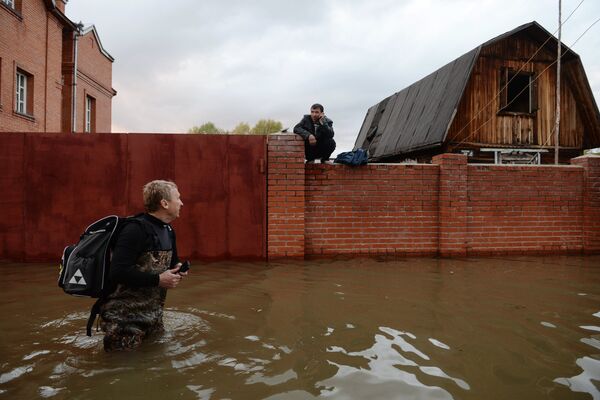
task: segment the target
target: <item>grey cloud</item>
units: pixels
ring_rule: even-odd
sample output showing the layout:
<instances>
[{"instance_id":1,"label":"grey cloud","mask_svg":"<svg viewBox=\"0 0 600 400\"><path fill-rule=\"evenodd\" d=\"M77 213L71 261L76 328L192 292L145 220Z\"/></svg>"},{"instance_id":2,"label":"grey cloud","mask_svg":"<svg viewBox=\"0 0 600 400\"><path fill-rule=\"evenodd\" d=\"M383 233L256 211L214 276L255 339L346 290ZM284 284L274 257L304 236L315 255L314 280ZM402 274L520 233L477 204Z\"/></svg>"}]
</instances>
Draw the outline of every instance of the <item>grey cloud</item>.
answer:
<instances>
[{"instance_id":1,"label":"grey cloud","mask_svg":"<svg viewBox=\"0 0 600 400\"><path fill-rule=\"evenodd\" d=\"M335 122L338 150L343 151L351 147L368 108L382 99L418 80L484 42L521 24L535 19L553 33L556 25L556 10L550 10L544 2L521 3L516 0L457 1L327 0L295 2L268 0L250 2L241 0L216 2L189 0L156 1L74 0L67 5L67 13L71 18L95 23L105 47L114 56L113 85L119 94L113 101L113 126L130 131L177 132L209 120L226 129L232 129L240 120L252 124L262 117L281 120L285 126L293 126L316 100L326 105L326 112ZM581 55L593 90L599 99L600 88L599 23L573 49ZM565 26L563 40L569 46L600 13L600 4L587 1ZM580 2L563 1L563 15L569 12Z\"/></svg>"}]
</instances>

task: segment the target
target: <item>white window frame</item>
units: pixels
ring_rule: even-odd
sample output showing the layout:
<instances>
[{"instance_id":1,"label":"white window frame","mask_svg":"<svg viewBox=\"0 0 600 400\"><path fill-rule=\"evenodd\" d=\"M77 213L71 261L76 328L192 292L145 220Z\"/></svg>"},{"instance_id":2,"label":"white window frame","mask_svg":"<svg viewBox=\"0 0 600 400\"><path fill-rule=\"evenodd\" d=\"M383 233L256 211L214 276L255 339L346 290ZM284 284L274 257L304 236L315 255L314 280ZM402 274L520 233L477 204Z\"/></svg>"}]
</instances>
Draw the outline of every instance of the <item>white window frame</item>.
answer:
<instances>
[{"instance_id":1,"label":"white window frame","mask_svg":"<svg viewBox=\"0 0 600 400\"><path fill-rule=\"evenodd\" d=\"M16 106L15 108L16 112L23 114L27 114L27 91L28 79L27 75L20 71L16 71Z\"/></svg>"},{"instance_id":2,"label":"white window frame","mask_svg":"<svg viewBox=\"0 0 600 400\"><path fill-rule=\"evenodd\" d=\"M1 0L4 4L13 9L15 9L15 4L14 0Z\"/></svg>"},{"instance_id":3,"label":"white window frame","mask_svg":"<svg viewBox=\"0 0 600 400\"><path fill-rule=\"evenodd\" d=\"M92 117L92 112L93 100L91 96L87 95L86 94L86 98L85 119L85 125L84 132L89 133L93 132L92 131L92 125L91 121Z\"/></svg>"}]
</instances>

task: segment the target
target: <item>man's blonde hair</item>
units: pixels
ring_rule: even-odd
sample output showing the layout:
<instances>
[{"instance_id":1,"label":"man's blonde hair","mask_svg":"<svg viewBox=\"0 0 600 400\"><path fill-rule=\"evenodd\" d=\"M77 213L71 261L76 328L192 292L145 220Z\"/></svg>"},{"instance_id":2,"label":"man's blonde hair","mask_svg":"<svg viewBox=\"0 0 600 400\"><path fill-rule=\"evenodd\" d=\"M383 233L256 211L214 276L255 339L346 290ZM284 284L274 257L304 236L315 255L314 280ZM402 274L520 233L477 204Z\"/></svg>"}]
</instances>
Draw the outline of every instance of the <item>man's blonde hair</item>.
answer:
<instances>
[{"instance_id":1,"label":"man's blonde hair","mask_svg":"<svg viewBox=\"0 0 600 400\"><path fill-rule=\"evenodd\" d=\"M146 212L154 212L160 209L160 203L162 199L171 201L171 193L173 189L178 189L176 184L172 181L160 180L154 180L144 185L143 190L143 199Z\"/></svg>"}]
</instances>

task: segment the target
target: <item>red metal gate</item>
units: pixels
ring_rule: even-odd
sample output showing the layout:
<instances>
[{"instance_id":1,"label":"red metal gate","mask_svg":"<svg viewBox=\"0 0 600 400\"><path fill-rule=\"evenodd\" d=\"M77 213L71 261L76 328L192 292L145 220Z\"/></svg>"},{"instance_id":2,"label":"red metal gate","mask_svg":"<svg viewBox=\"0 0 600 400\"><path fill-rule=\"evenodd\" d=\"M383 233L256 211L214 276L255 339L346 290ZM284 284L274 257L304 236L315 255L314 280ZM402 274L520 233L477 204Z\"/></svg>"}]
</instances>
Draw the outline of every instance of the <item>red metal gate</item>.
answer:
<instances>
[{"instance_id":1,"label":"red metal gate","mask_svg":"<svg viewBox=\"0 0 600 400\"><path fill-rule=\"evenodd\" d=\"M143 211L142 186L152 179L169 179L177 182L184 204L179 219L173 223L177 233L179 254L192 259L266 259L266 178L264 168L266 153L266 138L262 136L150 134L104 134L82 135L23 133L4 133L0 161L3 171L0 182L6 195L0 198L0 204L5 213L0 220L0 258L19 261L56 261L67 243L74 242L85 227L94 220L108 214L127 215Z\"/></svg>"}]
</instances>

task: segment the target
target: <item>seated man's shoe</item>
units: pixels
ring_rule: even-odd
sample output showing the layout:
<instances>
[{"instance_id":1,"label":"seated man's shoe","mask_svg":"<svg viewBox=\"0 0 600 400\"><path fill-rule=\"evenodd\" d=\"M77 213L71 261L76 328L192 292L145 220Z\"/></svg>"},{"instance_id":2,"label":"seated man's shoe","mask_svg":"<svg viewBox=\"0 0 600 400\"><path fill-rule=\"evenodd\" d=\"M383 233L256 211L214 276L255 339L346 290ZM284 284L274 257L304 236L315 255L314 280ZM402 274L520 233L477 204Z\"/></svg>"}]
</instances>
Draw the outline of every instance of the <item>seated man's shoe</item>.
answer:
<instances>
[{"instance_id":1,"label":"seated man's shoe","mask_svg":"<svg viewBox=\"0 0 600 400\"><path fill-rule=\"evenodd\" d=\"M332 165L333 163L332 161L327 158L323 158L322 160L321 158L321 164L327 164Z\"/></svg>"}]
</instances>

